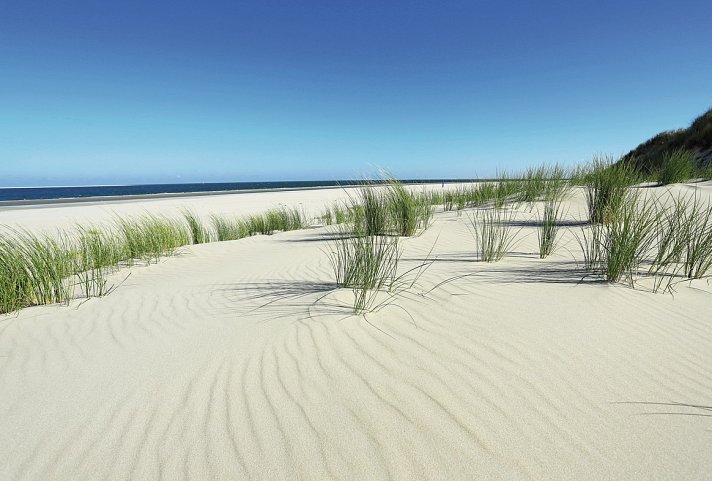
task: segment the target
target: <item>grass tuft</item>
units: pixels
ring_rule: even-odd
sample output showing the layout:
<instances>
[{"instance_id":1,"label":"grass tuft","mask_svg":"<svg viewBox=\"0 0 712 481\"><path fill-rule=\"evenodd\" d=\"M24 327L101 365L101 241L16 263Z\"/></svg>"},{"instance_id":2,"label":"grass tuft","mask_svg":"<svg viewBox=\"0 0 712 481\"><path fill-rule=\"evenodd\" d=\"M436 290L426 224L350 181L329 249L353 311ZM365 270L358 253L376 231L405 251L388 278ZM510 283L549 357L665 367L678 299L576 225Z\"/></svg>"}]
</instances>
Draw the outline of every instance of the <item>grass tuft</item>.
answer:
<instances>
[{"instance_id":1,"label":"grass tuft","mask_svg":"<svg viewBox=\"0 0 712 481\"><path fill-rule=\"evenodd\" d=\"M676 183L686 182L696 175L696 156L694 152L682 149L678 149L666 154L663 158L661 167L657 177L658 182L662 185L666 185Z\"/></svg>"},{"instance_id":2,"label":"grass tuft","mask_svg":"<svg viewBox=\"0 0 712 481\"><path fill-rule=\"evenodd\" d=\"M555 250L557 243L557 237L560 225L561 209L561 200L554 198L547 200L544 204L539 227L537 231L539 248L539 255L542 260L547 257Z\"/></svg>"},{"instance_id":3,"label":"grass tuft","mask_svg":"<svg viewBox=\"0 0 712 481\"><path fill-rule=\"evenodd\" d=\"M183 216L186 222L190 236L191 244L201 244L210 242L211 238L209 231L200 218L193 212L189 210L183 210Z\"/></svg>"},{"instance_id":4,"label":"grass tuft","mask_svg":"<svg viewBox=\"0 0 712 481\"><path fill-rule=\"evenodd\" d=\"M618 212L625 202L628 188L639 180L637 175L631 167L621 163L614 163L612 158L603 156L597 156L593 160L588 172L585 174L586 198L589 214L589 218L592 223L606 223L615 218Z\"/></svg>"},{"instance_id":5,"label":"grass tuft","mask_svg":"<svg viewBox=\"0 0 712 481\"><path fill-rule=\"evenodd\" d=\"M470 223L476 243L476 252L480 261L489 262L496 262L502 259L513 246L515 238L517 232L513 230L512 223L515 211L512 207L480 209L476 210L470 218Z\"/></svg>"}]
</instances>

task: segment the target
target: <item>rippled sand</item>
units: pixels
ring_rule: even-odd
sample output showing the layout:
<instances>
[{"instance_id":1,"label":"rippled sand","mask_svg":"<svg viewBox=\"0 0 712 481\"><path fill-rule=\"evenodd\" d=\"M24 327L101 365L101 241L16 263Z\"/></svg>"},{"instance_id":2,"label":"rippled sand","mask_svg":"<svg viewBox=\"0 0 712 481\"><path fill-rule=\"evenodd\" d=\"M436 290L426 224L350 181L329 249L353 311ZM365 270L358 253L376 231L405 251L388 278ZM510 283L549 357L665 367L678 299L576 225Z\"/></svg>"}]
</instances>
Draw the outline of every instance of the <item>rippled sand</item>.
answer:
<instances>
[{"instance_id":1,"label":"rippled sand","mask_svg":"<svg viewBox=\"0 0 712 481\"><path fill-rule=\"evenodd\" d=\"M580 192L569 203L569 221L562 245L548 260L538 260L532 213L520 208L521 240L508 258L497 264L474 263L474 244L464 216L442 212L424 235L402 241L404 271L430 256L434 261L414 288L377 312L357 317L348 312L349 291L333 291L331 268L326 258L328 227L190 247L156 265L121 271L112 278L118 288L109 296L65 306L34 307L0 320L0 480L330 480L529 480L709 480L712 472L712 286L705 280L678 285L675 297L600 283L577 268L579 248L573 236L586 209Z\"/></svg>"}]
</instances>

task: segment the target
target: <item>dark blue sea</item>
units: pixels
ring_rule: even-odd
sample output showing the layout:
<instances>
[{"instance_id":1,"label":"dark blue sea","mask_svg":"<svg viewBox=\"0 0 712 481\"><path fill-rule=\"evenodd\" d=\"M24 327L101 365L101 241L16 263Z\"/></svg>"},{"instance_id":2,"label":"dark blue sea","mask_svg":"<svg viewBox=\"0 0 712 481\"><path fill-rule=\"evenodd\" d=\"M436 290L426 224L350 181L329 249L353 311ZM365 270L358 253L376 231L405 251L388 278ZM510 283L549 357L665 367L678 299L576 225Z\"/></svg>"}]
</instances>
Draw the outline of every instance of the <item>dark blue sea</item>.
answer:
<instances>
[{"instance_id":1,"label":"dark blue sea","mask_svg":"<svg viewBox=\"0 0 712 481\"><path fill-rule=\"evenodd\" d=\"M24 187L0 188L0 201L33 201L67 199L76 199L102 197L117 197L138 195L196 193L232 191L281 189L298 189L316 187L327 187L357 185L363 182L358 180L328 180L326 181L276 181L254 182L204 183L162 184L129 185L123 186L86 186L64 187ZM462 180L451 179L445 180L424 180L404 180L403 183L444 182L462 182Z\"/></svg>"}]
</instances>

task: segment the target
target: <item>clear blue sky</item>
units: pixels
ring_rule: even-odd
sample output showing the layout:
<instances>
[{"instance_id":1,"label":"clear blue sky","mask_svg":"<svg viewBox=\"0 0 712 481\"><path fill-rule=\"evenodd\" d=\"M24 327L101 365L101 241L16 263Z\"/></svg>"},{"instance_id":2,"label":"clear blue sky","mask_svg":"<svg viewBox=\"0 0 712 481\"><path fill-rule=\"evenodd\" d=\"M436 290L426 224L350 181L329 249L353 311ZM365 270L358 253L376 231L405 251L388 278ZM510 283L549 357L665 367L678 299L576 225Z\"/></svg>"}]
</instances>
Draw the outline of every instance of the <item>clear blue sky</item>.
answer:
<instances>
[{"instance_id":1,"label":"clear blue sky","mask_svg":"<svg viewBox=\"0 0 712 481\"><path fill-rule=\"evenodd\" d=\"M99 2L11 0L0 3L0 185L33 185L353 178L382 166L403 177L474 177L544 162L579 163L598 151L621 155L660 130L684 126L712 105L712 1L487 1L296 1L154 2L144 1Z\"/></svg>"}]
</instances>

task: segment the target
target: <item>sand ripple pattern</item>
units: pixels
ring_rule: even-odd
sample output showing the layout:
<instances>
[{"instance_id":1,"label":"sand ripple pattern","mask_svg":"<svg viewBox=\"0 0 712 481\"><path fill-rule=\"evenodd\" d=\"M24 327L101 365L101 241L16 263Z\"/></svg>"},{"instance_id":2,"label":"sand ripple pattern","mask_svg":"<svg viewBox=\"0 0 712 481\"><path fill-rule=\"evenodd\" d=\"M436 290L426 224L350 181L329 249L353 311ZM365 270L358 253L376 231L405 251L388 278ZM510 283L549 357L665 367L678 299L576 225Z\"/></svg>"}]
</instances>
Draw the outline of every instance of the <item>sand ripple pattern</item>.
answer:
<instances>
[{"instance_id":1,"label":"sand ripple pattern","mask_svg":"<svg viewBox=\"0 0 712 481\"><path fill-rule=\"evenodd\" d=\"M319 229L188 248L181 255L153 266L137 268L112 295L79 305L31 308L0 323L0 479L7 480L465 480L708 479L712 469L712 325L705 313L711 312L712 295L703 283L681 287L675 298L580 280L580 276L563 274L573 259L565 252L542 262L533 255L536 238L523 229L516 254L499 264L483 265L473 262L471 235L455 214L443 214L425 235L404 241L404 263L419 263L437 240L433 264L410 295L366 317L349 315L348 292L334 291Z\"/></svg>"}]
</instances>

